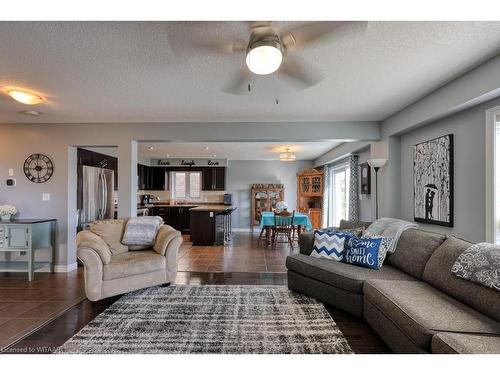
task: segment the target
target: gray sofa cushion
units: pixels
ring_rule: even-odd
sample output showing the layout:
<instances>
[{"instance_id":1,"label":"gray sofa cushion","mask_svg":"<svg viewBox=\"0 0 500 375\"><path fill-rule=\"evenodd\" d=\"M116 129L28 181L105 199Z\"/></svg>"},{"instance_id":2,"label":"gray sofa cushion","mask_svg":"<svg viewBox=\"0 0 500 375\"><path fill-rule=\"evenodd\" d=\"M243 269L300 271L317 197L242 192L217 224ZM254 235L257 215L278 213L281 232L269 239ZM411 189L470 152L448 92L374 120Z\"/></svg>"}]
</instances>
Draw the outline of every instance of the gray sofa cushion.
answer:
<instances>
[{"instance_id":1,"label":"gray sofa cushion","mask_svg":"<svg viewBox=\"0 0 500 375\"><path fill-rule=\"evenodd\" d=\"M312 252L313 247L315 238L314 231L309 231L300 234L298 242L299 244L299 252L302 254L306 255L310 255Z\"/></svg>"},{"instance_id":2,"label":"gray sofa cushion","mask_svg":"<svg viewBox=\"0 0 500 375\"><path fill-rule=\"evenodd\" d=\"M444 333L439 333L433 336L432 341L432 353L443 354L500 354L500 336L478 335L442 332Z\"/></svg>"},{"instance_id":3,"label":"gray sofa cushion","mask_svg":"<svg viewBox=\"0 0 500 375\"><path fill-rule=\"evenodd\" d=\"M460 278L452 274L451 270L454 263L460 254L473 244L469 242L453 237L449 237L433 254L426 265L423 276L423 280L440 290L466 304L478 310L492 318L500 322L500 292Z\"/></svg>"},{"instance_id":4,"label":"gray sofa cushion","mask_svg":"<svg viewBox=\"0 0 500 375\"><path fill-rule=\"evenodd\" d=\"M396 280L415 280L414 278L391 266L384 266L379 270L375 270L326 259L315 258L302 254L295 254L287 257L286 262L287 269L295 272L355 294L363 294L363 283L367 280L373 279Z\"/></svg>"},{"instance_id":5,"label":"gray sofa cushion","mask_svg":"<svg viewBox=\"0 0 500 375\"><path fill-rule=\"evenodd\" d=\"M377 308L390 320L412 341L417 345L427 351L431 351L431 340L433 335L439 331L487 334L500 334L500 323L495 321L427 284L421 281L401 281L369 280L364 285L364 298Z\"/></svg>"},{"instance_id":6,"label":"gray sofa cushion","mask_svg":"<svg viewBox=\"0 0 500 375\"><path fill-rule=\"evenodd\" d=\"M433 253L445 240L446 236L441 234L415 229L408 229L402 233L394 253L388 256L386 262L400 269L416 278L421 279L427 262Z\"/></svg>"},{"instance_id":7,"label":"gray sofa cushion","mask_svg":"<svg viewBox=\"0 0 500 375\"><path fill-rule=\"evenodd\" d=\"M339 226L339 228L340 230L353 228L365 227L365 230L371 223L372 222L358 221L353 221L345 220L341 220Z\"/></svg>"},{"instance_id":8,"label":"gray sofa cushion","mask_svg":"<svg viewBox=\"0 0 500 375\"><path fill-rule=\"evenodd\" d=\"M112 256L109 264L103 266L103 280L111 280L136 275L145 274L160 270L166 270L166 257L159 254L151 250L145 250L141 251L134 251Z\"/></svg>"}]
</instances>

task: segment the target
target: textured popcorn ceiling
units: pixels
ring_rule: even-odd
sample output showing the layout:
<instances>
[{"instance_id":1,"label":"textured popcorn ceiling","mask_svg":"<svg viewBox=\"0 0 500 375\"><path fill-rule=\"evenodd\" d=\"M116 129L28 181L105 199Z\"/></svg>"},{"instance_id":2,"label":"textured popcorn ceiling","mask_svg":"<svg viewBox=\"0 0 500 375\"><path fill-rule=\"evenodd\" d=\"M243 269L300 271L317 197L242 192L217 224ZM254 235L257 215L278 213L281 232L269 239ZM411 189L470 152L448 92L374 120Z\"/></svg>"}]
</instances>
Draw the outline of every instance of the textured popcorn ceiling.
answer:
<instances>
[{"instance_id":1,"label":"textured popcorn ceiling","mask_svg":"<svg viewBox=\"0 0 500 375\"><path fill-rule=\"evenodd\" d=\"M194 43L225 41L233 38L248 39L248 24L238 22L193 23L189 22L41 23L18 23L0 22L0 87L19 86L35 90L48 98L45 104L28 106L17 103L0 93L0 123L23 122L142 122L193 121L211 122L230 121L322 121L381 120L459 75L496 54L500 47L500 22L369 22L364 34L353 36L342 30L323 41L293 53L326 77L319 84L301 91L283 82L277 75L253 78L254 90L250 95L235 96L220 91L228 81L244 64L244 54L226 56L212 53L203 48L194 47ZM43 112L39 118L19 113L27 108ZM277 28L288 28L297 23L275 22ZM280 98L278 106L273 102L276 95Z\"/></svg>"}]
</instances>

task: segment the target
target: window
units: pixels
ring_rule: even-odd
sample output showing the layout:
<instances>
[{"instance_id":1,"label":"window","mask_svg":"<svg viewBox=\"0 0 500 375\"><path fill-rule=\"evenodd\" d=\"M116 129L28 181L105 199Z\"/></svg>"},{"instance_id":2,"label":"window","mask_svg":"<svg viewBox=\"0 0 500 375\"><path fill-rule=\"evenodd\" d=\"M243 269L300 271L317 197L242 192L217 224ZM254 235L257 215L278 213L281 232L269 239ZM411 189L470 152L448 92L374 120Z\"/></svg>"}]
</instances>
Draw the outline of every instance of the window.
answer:
<instances>
[{"instance_id":1,"label":"window","mask_svg":"<svg viewBox=\"0 0 500 375\"><path fill-rule=\"evenodd\" d=\"M329 205L328 210L328 226L337 226L340 224L340 220L345 219L347 220L349 216L349 188L350 170L348 165L343 165L339 166L333 167L330 170L330 177L328 193L329 194L328 201Z\"/></svg>"},{"instance_id":2,"label":"window","mask_svg":"<svg viewBox=\"0 0 500 375\"><path fill-rule=\"evenodd\" d=\"M175 199L190 199L201 198L201 172L171 172L171 187L172 197Z\"/></svg>"}]
</instances>

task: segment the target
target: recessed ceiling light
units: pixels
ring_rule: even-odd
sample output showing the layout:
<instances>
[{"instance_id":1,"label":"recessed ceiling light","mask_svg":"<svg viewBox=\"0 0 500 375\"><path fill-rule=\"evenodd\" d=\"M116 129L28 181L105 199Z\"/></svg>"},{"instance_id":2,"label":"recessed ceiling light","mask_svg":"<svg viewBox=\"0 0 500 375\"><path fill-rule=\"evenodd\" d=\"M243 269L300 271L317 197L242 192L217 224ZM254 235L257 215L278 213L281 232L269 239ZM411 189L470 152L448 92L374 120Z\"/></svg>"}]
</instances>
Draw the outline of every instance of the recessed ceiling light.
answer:
<instances>
[{"instance_id":1,"label":"recessed ceiling light","mask_svg":"<svg viewBox=\"0 0 500 375\"><path fill-rule=\"evenodd\" d=\"M213 154L214 159L216 157L218 156L215 154Z\"/></svg>"},{"instance_id":2,"label":"recessed ceiling light","mask_svg":"<svg viewBox=\"0 0 500 375\"><path fill-rule=\"evenodd\" d=\"M22 112L20 112L26 115L34 116L38 116L42 114L41 113L37 111L31 110L26 110Z\"/></svg>"},{"instance_id":3,"label":"recessed ceiling light","mask_svg":"<svg viewBox=\"0 0 500 375\"><path fill-rule=\"evenodd\" d=\"M169 158L170 156L170 154L167 154L166 157Z\"/></svg>"},{"instance_id":4,"label":"recessed ceiling light","mask_svg":"<svg viewBox=\"0 0 500 375\"><path fill-rule=\"evenodd\" d=\"M7 89L5 92L15 100L24 104L31 105L35 105L40 103L44 100L43 99L42 97L34 93L25 90L15 89Z\"/></svg>"},{"instance_id":5,"label":"recessed ceiling light","mask_svg":"<svg viewBox=\"0 0 500 375\"><path fill-rule=\"evenodd\" d=\"M206 150L208 151L209 150L209 146L206 146L205 149Z\"/></svg>"},{"instance_id":6,"label":"recessed ceiling light","mask_svg":"<svg viewBox=\"0 0 500 375\"><path fill-rule=\"evenodd\" d=\"M150 150L154 150L154 147L153 146L149 146L148 149Z\"/></svg>"}]
</instances>

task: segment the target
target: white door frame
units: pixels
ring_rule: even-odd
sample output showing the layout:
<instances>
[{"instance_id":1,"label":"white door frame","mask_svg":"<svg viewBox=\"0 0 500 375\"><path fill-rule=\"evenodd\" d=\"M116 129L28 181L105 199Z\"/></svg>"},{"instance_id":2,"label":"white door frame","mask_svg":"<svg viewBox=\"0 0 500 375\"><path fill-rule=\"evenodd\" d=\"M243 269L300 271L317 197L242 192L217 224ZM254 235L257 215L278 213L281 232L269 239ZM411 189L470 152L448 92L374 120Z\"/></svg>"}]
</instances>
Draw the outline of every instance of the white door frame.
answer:
<instances>
[{"instance_id":1,"label":"white door frame","mask_svg":"<svg viewBox=\"0 0 500 375\"><path fill-rule=\"evenodd\" d=\"M486 178L485 205L486 218L485 222L486 236L486 241L493 243L495 242L495 220L496 214L495 210L497 198L495 196L495 171L496 167L495 158L495 151L496 147L495 136L495 117L500 114L500 106L495 107L487 110L485 118L486 120L485 145L485 174Z\"/></svg>"}]
</instances>

